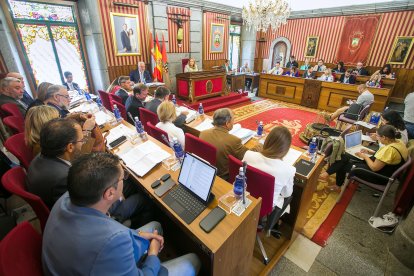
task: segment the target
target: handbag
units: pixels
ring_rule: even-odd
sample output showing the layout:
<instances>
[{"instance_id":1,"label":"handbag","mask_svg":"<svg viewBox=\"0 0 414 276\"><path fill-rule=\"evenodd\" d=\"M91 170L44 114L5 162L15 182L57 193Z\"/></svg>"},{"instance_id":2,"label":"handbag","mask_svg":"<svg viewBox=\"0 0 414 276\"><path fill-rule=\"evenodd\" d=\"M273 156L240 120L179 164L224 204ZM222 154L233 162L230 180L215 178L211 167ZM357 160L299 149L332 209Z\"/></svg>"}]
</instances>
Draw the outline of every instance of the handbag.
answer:
<instances>
[{"instance_id":1,"label":"handbag","mask_svg":"<svg viewBox=\"0 0 414 276\"><path fill-rule=\"evenodd\" d=\"M344 114L344 117L350 119L354 120L358 120L359 119L359 115L363 108L363 105L361 104L356 103L352 103L349 107Z\"/></svg>"}]
</instances>

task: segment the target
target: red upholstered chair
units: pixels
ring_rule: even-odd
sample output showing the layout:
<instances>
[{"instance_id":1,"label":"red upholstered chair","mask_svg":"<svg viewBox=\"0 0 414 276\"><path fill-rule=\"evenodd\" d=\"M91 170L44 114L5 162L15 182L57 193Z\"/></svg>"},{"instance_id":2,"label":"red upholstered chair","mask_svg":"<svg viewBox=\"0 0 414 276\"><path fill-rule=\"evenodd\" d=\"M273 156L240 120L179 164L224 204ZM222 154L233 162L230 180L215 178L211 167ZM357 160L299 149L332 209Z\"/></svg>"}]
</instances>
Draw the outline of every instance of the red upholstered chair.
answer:
<instances>
[{"instance_id":1,"label":"red upholstered chair","mask_svg":"<svg viewBox=\"0 0 414 276\"><path fill-rule=\"evenodd\" d=\"M24 137L24 133L20 133L12 136L8 138L4 144L5 148L11 153L18 158L22 166L27 170L28 170L30 163L34 157L33 154L32 149L26 145Z\"/></svg>"},{"instance_id":2,"label":"red upholstered chair","mask_svg":"<svg viewBox=\"0 0 414 276\"><path fill-rule=\"evenodd\" d=\"M182 70L184 73L185 66L188 64L189 60L189 59L182 59Z\"/></svg>"},{"instance_id":3,"label":"red upholstered chair","mask_svg":"<svg viewBox=\"0 0 414 276\"><path fill-rule=\"evenodd\" d=\"M216 166L216 157L217 151L216 147L215 147L209 143L191 134L187 133L185 135L185 150L196 155L209 162L211 165Z\"/></svg>"},{"instance_id":4,"label":"red upholstered chair","mask_svg":"<svg viewBox=\"0 0 414 276\"><path fill-rule=\"evenodd\" d=\"M24 119L17 105L12 103L7 103L2 105L1 104L1 109L3 113L7 116L14 116L19 117L23 119Z\"/></svg>"},{"instance_id":5,"label":"red upholstered chair","mask_svg":"<svg viewBox=\"0 0 414 276\"><path fill-rule=\"evenodd\" d=\"M3 119L3 123L13 132L13 134L23 133L24 131L24 121L22 117L20 116L9 116Z\"/></svg>"},{"instance_id":6,"label":"red upholstered chair","mask_svg":"<svg viewBox=\"0 0 414 276\"><path fill-rule=\"evenodd\" d=\"M112 107L114 103L113 102L123 103L122 98L114 94L109 94L109 97L112 103L113 103L112 105Z\"/></svg>"},{"instance_id":7,"label":"red upholstered chair","mask_svg":"<svg viewBox=\"0 0 414 276\"><path fill-rule=\"evenodd\" d=\"M148 132L147 127L147 122L151 122L151 124L155 126L159 121L158 116L158 115L149 110L144 108L140 108L139 110L140 118L141 122L147 132Z\"/></svg>"},{"instance_id":8,"label":"red upholstered chair","mask_svg":"<svg viewBox=\"0 0 414 276\"><path fill-rule=\"evenodd\" d=\"M41 260L42 240L41 236L33 227L29 222L25 221L14 228L0 243L0 275L7 276L27 275L38 276L43 275L42 264Z\"/></svg>"},{"instance_id":9,"label":"red upholstered chair","mask_svg":"<svg viewBox=\"0 0 414 276\"><path fill-rule=\"evenodd\" d=\"M26 188L26 173L22 167L14 167L6 172L1 179L3 185L5 189L11 193L16 195L24 199L31 206L40 222L41 228L43 232L50 212L48 208L39 196L33 194L28 192Z\"/></svg>"},{"instance_id":10,"label":"red upholstered chair","mask_svg":"<svg viewBox=\"0 0 414 276\"><path fill-rule=\"evenodd\" d=\"M247 184L247 190L253 197L257 198L261 197L262 201L259 218L260 219L264 218L263 217L271 214L273 210L273 199L275 178L271 175L257 169L248 165L246 170ZM229 182L232 183L234 182L236 176L239 172L239 168L242 167L242 162L233 156L229 154ZM262 254L264 259L264 263L267 264L269 260L259 236L256 234L256 239L259 245ZM262 231L262 227L258 227L258 232Z\"/></svg>"},{"instance_id":11,"label":"red upholstered chair","mask_svg":"<svg viewBox=\"0 0 414 276\"><path fill-rule=\"evenodd\" d=\"M168 136L167 132L164 131L160 129L155 126L150 122L147 122L147 132L154 138L168 146L170 146L162 137L163 134L166 138L168 141Z\"/></svg>"},{"instance_id":12,"label":"red upholstered chair","mask_svg":"<svg viewBox=\"0 0 414 276\"><path fill-rule=\"evenodd\" d=\"M107 110L112 111L111 99L110 98L109 94L107 92L100 90L98 90L99 95L103 105Z\"/></svg>"},{"instance_id":13,"label":"red upholstered chair","mask_svg":"<svg viewBox=\"0 0 414 276\"><path fill-rule=\"evenodd\" d=\"M117 107L119 110L123 119L127 121L127 114L125 106L121 103L122 101L121 102L113 101L112 102L113 105L117 105Z\"/></svg>"}]
</instances>

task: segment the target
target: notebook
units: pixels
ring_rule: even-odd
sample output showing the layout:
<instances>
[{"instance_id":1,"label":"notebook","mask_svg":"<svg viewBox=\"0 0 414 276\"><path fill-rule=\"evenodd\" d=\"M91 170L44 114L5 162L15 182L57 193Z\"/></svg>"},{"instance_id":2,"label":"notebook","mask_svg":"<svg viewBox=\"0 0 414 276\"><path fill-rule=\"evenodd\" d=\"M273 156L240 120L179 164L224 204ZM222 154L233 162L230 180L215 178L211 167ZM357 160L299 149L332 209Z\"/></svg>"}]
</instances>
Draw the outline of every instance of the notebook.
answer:
<instances>
[{"instance_id":1,"label":"notebook","mask_svg":"<svg viewBox=\"0 0 414 276\"><path fill-rule=\"evenodd\" d=\"M190 153L186 153L183 161L178 179L178 185L171 189L162 200L182 219L189 225L194 219L200 215L203 210L207 207L210 197L211 190L214 182L217 171L215 167L209 164L205 161Z\"/></svg>"},{"instance_id":2,"label":"notebook","mask_svg":"<svg viewBox=\"0 0 414 276\"><path fill-rule=\"evenodd\" d=\"M362 131L360 130L345 135L345 152L355 157L356 158L363 160L363 158L361 158L355 155L355 153L359 152L363 149L369 150L369 149L363 146L362 143Z\"/></svg>"}]
</instances>

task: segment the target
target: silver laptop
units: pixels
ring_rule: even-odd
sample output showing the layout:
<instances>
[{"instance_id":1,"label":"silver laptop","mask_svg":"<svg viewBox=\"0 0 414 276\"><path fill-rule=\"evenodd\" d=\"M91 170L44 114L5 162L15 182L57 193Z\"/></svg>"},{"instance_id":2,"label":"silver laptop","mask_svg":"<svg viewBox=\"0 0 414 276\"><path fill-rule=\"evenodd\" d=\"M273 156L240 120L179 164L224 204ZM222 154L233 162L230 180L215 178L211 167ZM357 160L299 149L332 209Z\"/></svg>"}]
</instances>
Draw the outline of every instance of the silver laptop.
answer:
<instances>
[{"instance_id":1,"label":"silver laptop","mask_svg":"<svg viewBox=\"0 0 414 276\"><path fill-rule=\"evenodd\" d=\"M355 155L355 153L359 152L363 149L369 150L368 148L363 146L362 143L362 131L360 130L345 135L345 152L355 157L356 158L363 160L363 158L361 158Z\"/></svg>"}]
</instances>

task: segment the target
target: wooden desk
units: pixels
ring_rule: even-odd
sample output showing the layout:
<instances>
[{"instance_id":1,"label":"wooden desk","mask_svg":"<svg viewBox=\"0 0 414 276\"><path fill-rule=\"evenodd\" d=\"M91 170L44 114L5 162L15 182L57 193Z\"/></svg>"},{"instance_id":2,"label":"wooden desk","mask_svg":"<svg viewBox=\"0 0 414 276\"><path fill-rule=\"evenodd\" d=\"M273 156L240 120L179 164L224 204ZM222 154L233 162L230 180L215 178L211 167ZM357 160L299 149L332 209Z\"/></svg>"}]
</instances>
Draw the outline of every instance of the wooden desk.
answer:
<instances>
[{"instance_id":1,"label":"wooden desk","mask_svg":"<svg viewBox=\"0 0 414 276\"><path fill-rule=\"evenodd\" d=\"M251 81L250 91L252 91L257 88L259 88L259 86L260 74L256 73L246 73L245 75L245 79L250 79Z\"/></svg>"},{"instance_id":2,"label":"wooden desk","mask_svg":"<svg viewBox=\"0 0 414 276\"><path fill-rule=\"evenodd\" d=\"M130 171L131 175L147 194L168 216L178 227L182 232L173 234L181 237L185 235L185 242L190 244L204 254L198 254L203 264L202 270L203 274L218 275L249 275L249 271L254 248L256 231L261 203L261 199L250 198L252 202L245 212L239 217L233 214L227 215L210 233L206 233L200 228L199 223L212 209L218 205L218 198L232 190L232 185L221 178L217 177L213 185L212 191L216 198L201 215L196 218L191 224L187 224L169 207L159 197L154 194L154 190L150 186L152 183L166 173L170 173L172 178L177 182L179 172L168 171L160 164L159 164L143 177L139 177ZM165 150L172 153L171 149L160 142L149 136L149 139ZM128 141L115 150L115 153L119 153L132 146ZM132 125L125 122L123 123L133 129Z\"/></svg>"},{"instance_id":3,"label":"wooden desk","mask_svg":"<svg viewBox=\"0 0 414 276\"><path fill-rule=\"evenodd\" d=\"M177 93L180 98L183 98L192 102L202 99L221 95L227 93L226 80L226 74L224 69L216 69L214 70L208 70L196 72L192 72L182 73L176 75L176 79Z\"/></svg>"},{"instance_id":4,"label":"wooden desk","mask_svg":"<svg viewBox=\"0 0 414 276\"><path fill-rule=\"evenodd\" d=\"M231 92L238 91L239 89L243 89L241 90L244 91L245 85L245 74L243 73L228 73L226 77L228 81L230 84L230 90Z\"/></svg>"}]
</instances>

